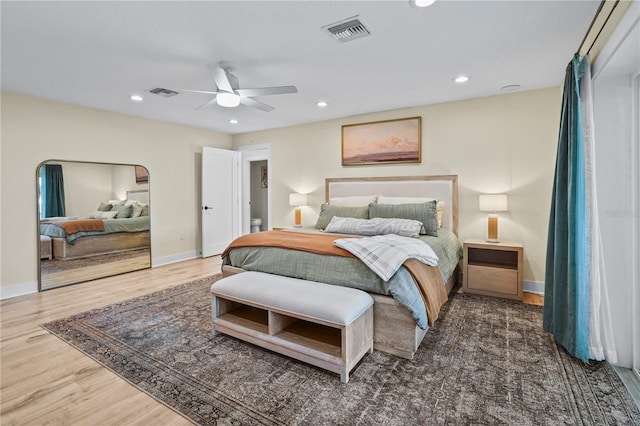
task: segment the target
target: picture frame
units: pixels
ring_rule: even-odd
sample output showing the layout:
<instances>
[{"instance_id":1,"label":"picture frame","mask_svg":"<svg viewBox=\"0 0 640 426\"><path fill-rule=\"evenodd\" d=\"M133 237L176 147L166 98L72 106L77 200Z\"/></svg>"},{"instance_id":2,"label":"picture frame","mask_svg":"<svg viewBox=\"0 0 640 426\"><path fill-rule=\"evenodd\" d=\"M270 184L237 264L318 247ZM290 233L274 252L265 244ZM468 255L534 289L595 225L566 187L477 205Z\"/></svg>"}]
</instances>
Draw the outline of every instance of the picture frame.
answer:
<instances>
[{"instance_id":1,"label":"picture frame","mask_svg":"<svg viewBox=\"0 0 640 426\"><path fill-rule=\"evenodd\" d=\"M421 116L355 124L342 125L342 166L350 166L383 164L404 163L421 163Z\"/></svg>"},{"instance_id":2,"label":"picture frame","mask_svg":"<svg viewBox=\"0 0 640 426\"><path fill-rule=\"evenodd\" d=\"M268 188L268 171L267 166L261 166L260 171L261 175L260 183L261 181L261 188Z\"/></svg>"},{"instance_id":3,"label":"picture frame","mask_svg":"<svg viewBox=\"0 0 640 426\"><path fill-rule=\"evenodd\" d=\"M149 176L148 171L145 167L136 165L135 168L135 175L136 183L148 183L149 179Z\"/></svg>"}]
</instances>

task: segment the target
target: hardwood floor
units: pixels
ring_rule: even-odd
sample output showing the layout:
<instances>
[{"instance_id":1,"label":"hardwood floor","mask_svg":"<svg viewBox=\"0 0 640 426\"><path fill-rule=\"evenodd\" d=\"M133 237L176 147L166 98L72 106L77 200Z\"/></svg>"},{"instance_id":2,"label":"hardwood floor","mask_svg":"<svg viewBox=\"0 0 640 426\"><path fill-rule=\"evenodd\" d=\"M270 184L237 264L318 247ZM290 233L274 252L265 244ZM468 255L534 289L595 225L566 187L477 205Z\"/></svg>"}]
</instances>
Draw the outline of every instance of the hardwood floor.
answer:
<instances>
[{"instance_id":1,"label":"hardwood floor","mask_svg":"<svg viewBox=\"0 0 640 426\"><path fill-rule=\"evenodd\" d=\"M1 333L1 348L0 421L1 425L147 425L152 424L175 425L188 425L192 423L137 389L91 359L40 327L39 324L169 287L212 275L220 271L220 256L206 259L197 259L98 280L5 300L0 303Z\"/></svg>"},{"instance_id":2,"label":"hardwood floor","mask_svg":"<svg viewBox=\"0 0 640 426\"><path fill-rule=\"evenodd\" d=\"M117 276L13 298L1 302L1 340L0 424L5 425L148 425L152 424L173 425L190 425L189 421L126 382L91 359L40 327L39 324L169 287L212 275L220 271L220 256L205 259L196 259Z\"/></svg>"}]
</instances>

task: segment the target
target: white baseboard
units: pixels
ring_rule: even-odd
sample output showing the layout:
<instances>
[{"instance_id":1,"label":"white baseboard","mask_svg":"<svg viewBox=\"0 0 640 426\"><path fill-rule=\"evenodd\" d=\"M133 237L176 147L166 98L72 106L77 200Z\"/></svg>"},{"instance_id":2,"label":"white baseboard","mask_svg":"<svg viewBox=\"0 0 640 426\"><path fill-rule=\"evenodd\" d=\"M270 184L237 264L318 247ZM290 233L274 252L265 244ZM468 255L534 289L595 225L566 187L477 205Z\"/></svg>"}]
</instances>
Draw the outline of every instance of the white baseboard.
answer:
<instances>
[{"instance_id":1,"label":"white baseboard","mask_svg":"<svg viewBox=\"0 0 640 426\"><path fill-rule=\"evenodd\" d=\"M152 267L155 267L174 263L192 259L200 257L199 252L195 251L189 251L191 252L186 252L160 257L156 257L152 259Z\"/></svg>"},{"instance_id":2,"label":"white baseboard","mask_svg":"<svg viewBox=\"0 0 640 426\"><path fill-rule=\"evenodd\" d=\"M545 286L545 282L527 281L523 281L523 291L540 295L544 295Z\"/></svg>"},{"instance_id":3,"label":"white baseboard","mask_svg":"<svg viewBox=\"0 0 640 426\"><path fill-rule=\"evenodd\" d=\"M32 282L29 282L13 284L0 286L0 300L2 300L24 295L38 292L38 284L37 280Z\"/></svg>"}]
</instances>

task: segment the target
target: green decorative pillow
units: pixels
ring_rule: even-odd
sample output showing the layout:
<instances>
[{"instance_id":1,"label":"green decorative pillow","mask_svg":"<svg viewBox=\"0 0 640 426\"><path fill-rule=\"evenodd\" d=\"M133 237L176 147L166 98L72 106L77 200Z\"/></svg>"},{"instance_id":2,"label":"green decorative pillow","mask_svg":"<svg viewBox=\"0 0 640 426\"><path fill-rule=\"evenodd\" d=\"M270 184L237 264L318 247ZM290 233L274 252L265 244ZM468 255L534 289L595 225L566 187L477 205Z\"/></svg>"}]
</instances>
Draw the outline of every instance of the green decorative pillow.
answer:
<instances>
[{"instance_id":1,"label":"green decorative pillow","mask_svg":"<svg viewBox=\"0 0 640 426\"><path fill-rule=\"evenodd\" d=\"M351 207L335 206L328 204L322 204L320 214L315 227L318 229L325 229L334 216L365 219L369 219L369 206L357 207Z\"/></svg>"},{"instance_id":2,"label":"green decorative pillow","mask_svg":"<svg viewBox=\"0 0 640 426\"><path fill-rule=\"evenodd\" d=\"M407 204L385 204L371 203L369 206L369 214L371 218L381 217L382 218L397 218L419 220L423 225L423 230L422 234L433 236L437 236L438 223L437 218L437 202L434 200L425 203Z\"/></svg>"},{"instance_id":3,"label":"green decorative pillow","mask_svg":"<svg viewBox=\"0 0 640 426\"><path fill-rule=\"evenodd\" d=\"M127 206L113 206L112 211L116 211L117 212L116 219L128 218L131 217L132 211L133 209L131 205Z\"/></svg>"},{"instance_id":4,"label":"green decorative pillow","mask_svg":"<svg viewBox=\"0 0 640 426\"><path fill-rule=\"evenodd\" d=\"M113 206L112 204L102 203L100 203L99 208L98 206L97 211L107 212L112 210Z\"/></svg>"}]
</instances>

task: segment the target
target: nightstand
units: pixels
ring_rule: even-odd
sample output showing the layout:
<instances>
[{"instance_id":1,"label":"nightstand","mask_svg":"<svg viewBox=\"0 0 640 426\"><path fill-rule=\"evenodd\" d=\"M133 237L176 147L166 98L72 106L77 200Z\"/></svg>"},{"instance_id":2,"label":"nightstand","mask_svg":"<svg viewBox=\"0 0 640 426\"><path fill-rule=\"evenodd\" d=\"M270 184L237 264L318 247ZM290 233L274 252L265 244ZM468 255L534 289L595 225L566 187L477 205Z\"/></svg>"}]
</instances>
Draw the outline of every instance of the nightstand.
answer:
<instances>
[{"instance_id":1,"label":"nightstand","mask_svg":"<svg viewBox=\"0 0 640 426\"><path fill-rule=\"evenodd\" d=\"M518 300L522 300L523 293L522 280L523 244L518 242L506 242L492 243L481 240L466 240L463 244L464 253L463 272L463 288L465 292Z\"/></svg>"}]
</instances>

